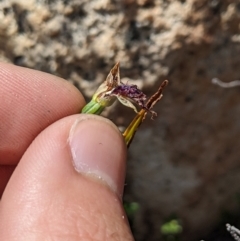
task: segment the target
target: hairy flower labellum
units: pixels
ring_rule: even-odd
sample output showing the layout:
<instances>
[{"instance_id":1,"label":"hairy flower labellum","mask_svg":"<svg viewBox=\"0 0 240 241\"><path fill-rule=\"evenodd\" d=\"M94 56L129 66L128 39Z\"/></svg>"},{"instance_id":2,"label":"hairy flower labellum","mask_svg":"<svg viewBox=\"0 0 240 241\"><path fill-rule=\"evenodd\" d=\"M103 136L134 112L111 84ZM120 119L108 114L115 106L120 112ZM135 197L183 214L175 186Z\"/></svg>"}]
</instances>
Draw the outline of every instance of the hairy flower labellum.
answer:
<instances>
[{"instance_id":1,"label":"hairy flower labellum","mask_svg":"<svg viewBox=\"0 0 240 241\"><path fill-rule=\"evenodd\" d=\"M146 99L146 95L140 90L138 89L137 85L129 85L121 83L122 84L118 86L111 91L111 95L121 96L123 99L124 97L137 103L139 106L144 107L144 103Z\"/></svg>"}]
</instances>

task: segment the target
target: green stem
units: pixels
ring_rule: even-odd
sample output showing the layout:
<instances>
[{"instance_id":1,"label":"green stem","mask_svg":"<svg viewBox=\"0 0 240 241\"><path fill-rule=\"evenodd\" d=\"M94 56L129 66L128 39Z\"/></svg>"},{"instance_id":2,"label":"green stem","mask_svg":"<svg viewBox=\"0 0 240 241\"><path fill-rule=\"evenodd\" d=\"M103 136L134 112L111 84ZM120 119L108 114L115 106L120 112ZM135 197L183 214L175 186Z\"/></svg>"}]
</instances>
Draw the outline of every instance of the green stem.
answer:
<instances>
[{"instance_id":1,"label":"green stem","mask_svg":"<svg viewBox=\"0 0 240 241\"><path fill-rule=\"evenodd\" d=\"M105 107L106 106L103 106L98 103L94 100L92 99L90 102L85 105L81 112L82 113L94 114L99 115L101 114Z\"/></svg>"}]
</instances>

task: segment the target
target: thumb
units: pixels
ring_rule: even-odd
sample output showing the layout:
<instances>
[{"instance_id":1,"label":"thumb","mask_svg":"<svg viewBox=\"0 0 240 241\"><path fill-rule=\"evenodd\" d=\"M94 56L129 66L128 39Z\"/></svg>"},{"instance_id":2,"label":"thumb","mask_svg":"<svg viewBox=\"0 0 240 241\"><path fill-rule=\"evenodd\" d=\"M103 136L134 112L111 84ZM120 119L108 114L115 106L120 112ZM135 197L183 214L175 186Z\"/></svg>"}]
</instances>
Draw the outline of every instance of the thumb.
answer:
<instances>
[{"instance_id":1,"label":"thumb","mask_svg":"<svg viewBox=\"0 0 240 241\"><path fill-rule=\"evenodd\" d=\"M1 240L5 241L22 240L96 240L100 241L115 240L133 240L121 202L121 197L123 190L125 174L125 166L126 148L122 137L116 127L106 119L91 115L74 115L63 119L55 123L43 131L34 141L27 150L13 174L4 192L0 205L0 226Z\"/></svg>"}]
</instances>

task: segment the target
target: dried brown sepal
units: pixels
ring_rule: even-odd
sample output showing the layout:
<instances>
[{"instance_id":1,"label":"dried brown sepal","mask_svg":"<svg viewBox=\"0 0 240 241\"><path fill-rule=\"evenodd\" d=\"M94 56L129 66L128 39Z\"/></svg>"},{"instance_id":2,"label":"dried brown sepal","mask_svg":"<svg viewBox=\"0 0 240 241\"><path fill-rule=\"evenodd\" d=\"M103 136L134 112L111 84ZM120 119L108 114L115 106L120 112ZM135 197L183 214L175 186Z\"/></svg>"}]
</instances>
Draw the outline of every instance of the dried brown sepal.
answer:
<instances>
[{"instance_id":1,"label":"dried brown sepal","mask_svg":"<svg viewBox=\"0 0 240 241\"><path fill-rule=\"evenodd\" d=\"M157 114L157 113L153 111L152 110L152 109L157 102L163 97L163 89L167 86L168 82L168 80L164 80L158 89L148 100L144 107L145 108L152 113L151 119L153 119L154 115L156 118ZM143 121L144 120L147 113L146 111L145 114Z\"/></svg>"},{"instance_id":2,"label":"dried brown sepal","mask_svg":"<svg viewBox=\"0 0 240 241\"><path fill-rule=\"evenodd\" d=\"M117 62L113 68L111 70L106 79L106 84L108 88L108 91L111 90L119 85L120 85L120 75L119 66L119 62Z\"/></svg>"}]
</instances>

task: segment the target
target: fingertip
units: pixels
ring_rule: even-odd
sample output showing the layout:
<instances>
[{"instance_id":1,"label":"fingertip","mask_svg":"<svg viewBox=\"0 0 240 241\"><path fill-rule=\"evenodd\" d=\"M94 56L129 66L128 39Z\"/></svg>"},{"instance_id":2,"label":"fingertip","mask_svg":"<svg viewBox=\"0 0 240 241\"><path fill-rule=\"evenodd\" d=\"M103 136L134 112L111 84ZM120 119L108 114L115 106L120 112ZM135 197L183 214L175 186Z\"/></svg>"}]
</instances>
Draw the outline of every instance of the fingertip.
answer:
<instances>
[{"instance_id":1,"label":"fingertip","mask_svg":"<svg viewBox=\"0 0 240 241\"><path fill-rule=\"evenodd\" d=\"M0 232L6 240L10 240L14 236L23 234L23 240L44 240L47 236L56 238L63 237L67 239L74 236L72 240L110 240L114 238L120 240L133 240L121 201L119 197L122 193L124 184L125 170L126 146L120 133L114 125L104 118L91 115L78 114L64 118L53 124L41 133L33 142L25 153L15 171L5 191L0 207L1 222L0 227ZM11 231L5 228L11 226Z\"/></svg>"},{"instance_id":2,"label":"fingertip","mask_svg":"<svg viewBox=\"0 0 240 241\"><path fill-rule=\"evenodd\" d=\"M69 143L72 155L73 163L75 168L78 172L93 175L106 182L111 189L120 197L121 197L123 193L125 176L126 160L126 146L123 140L123 138L119 131L114 124L105 118L93 115L86 115L86 114L79 117L72 126L69 137Z\"/></svg>"},{"instance_id":3,"label":"fingertip","mask_svg":"<svg viewBox=\"0 0 240 241\"><path fill-rule=\"evenodd\" d=\"M76 87L67 81L52 75L38 71L12 65L13 64L0 63L0 113L1 125L0 134L5 137L0 140L0 164L5 165L16 165L27 148L33 140L41 131L54 122L64 117L74 114L79 113L85 103L83 96Z\"/></svg>"}]
</instances>

